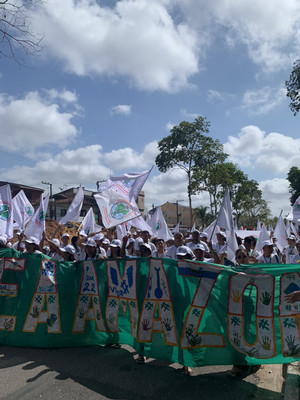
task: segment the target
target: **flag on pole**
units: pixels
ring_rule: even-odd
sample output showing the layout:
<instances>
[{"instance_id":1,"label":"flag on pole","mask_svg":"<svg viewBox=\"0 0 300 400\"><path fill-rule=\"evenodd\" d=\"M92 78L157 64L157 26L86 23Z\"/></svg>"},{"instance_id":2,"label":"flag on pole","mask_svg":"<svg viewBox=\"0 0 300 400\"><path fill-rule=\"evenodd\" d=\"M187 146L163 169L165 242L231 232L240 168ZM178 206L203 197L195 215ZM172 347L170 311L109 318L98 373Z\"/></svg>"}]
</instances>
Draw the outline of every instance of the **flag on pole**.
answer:
<instances>
[{"instance_id":1,"label":"flag on pole","mask_svg":"<svg viewBox=\"0 0 300 400\"><path fill-rule=\"evenodd\" d=\"M259 234L259 236L256 245L256 250L260 252L262 251L262 245L263 241L268 240L270 240L270 236L266 228L265 224L264 223Z\"/></svg>"},{"instance_id":2,"label":"flag on pole","mask_svg":"<svg viewBox=\"0 0 300 400\"><path fill-rule=\"evenodd\" d=\"M137 200L139 194L153 167L150 170L139 173L127 173L120 176L110 177L102 184L98 190L101 194L104 191L108 189L112 189L118 192L121 196L129 201L133 198Z\"/></svg>"},{"instance_id":3,"label":"flag on pole","mask_svg":"<svg viewBox=\"0 0 300 400\"><path fill-rule=\"evenodd\" d=\"M213 244L217 242L217 233L220 233L220 228L217 224L216 226L216 220L215 220L206 228L205 228L203 232L207 233L209 239L210 237Z\"/></svg>"},{"instance_id":4,"label":"flag on pole","mask_svg":"<svg viewBox=\"0 0 300 400\"><path fill-rule=\"evenodd\" d=\"M82 222L81 230L87 235L91 233L96 232L95 221L93 210L93 208L91 207L84 218Z\"/></svg>"},{"instance_id":5,"label":"flag on pole","mask_svg":"<svg viewBox=\"0 0 300 400\"><path fill-rule=\"evenodd\" d=\"M277 243L276 243L279 250L282 252L283 249L288 246L287 238L288 236L287 234L285 225L283 220L282 215L280 215L276 224L276 226L274 232L274 237L278 238L277 239Z\"/></svg>"},{"instance_id":6,"label":"flag on pole","mask_svg":"<svg viewBox=\"0 0 300 400\"><path fill-rule=\"evenodd\" d=\"M65 216L60 219L59 224L64 224L70 221L77 222L79 218L84 198L84 194L81 184L72 202L69 207Z\"/></svg>"},{"instance_id":7,"label":"flag on pole","mask_svg":"<svg viewBox=\"0 0 300 400\"><path fill-rule=\"evenodd\" d=\"M39 207L38 207L33 216L29 222L24 232L27 237L34 236L39 241L41 241L43 234L45 230L45 222L48 205L49 199L49 195L48 193L44 199L42 195L41 194Z\"/></svg>"},{"instance_id":8,"label":"flag on pole","mask_svg":"<svg viewBox=\"0 0 300 400\"><path fill-rule=\"evenodd\" d=\"M167 225L160 207L157 207L149 222L148 223L152 229L153 235L158 238L160 239L164 239L166 241L174 238L173 237L173 236Z\"/></svg>"},{"instance_id":9,"label":"flag on pole","mask_svg":"<svg viewBox=\"0 0 300 400\"><path fill-rule=\"evenodd\" d=\"M288 221L299 222L300 218L300 195L296 200L292 208L292 209L288 215L287 218Z\"/></svg>"},{"instance_id":10,"label":"flag on pole","mask_svg":"<svg viewBox=\"0 0 300 400\"><path fill-rule=\"evenodd\" d=\"M18 228L23 230L28 221L31 219L34 214L34 209L23 190L22 190L17 193L17 195L12 199L13 213L13 217L15 222L14 227L14 228L18 229Z\"/></svg>"},{"instance_id":11,"label":"flag on pole","mask_svg":"<svg viewBox=\"0 0 300 400\"><path fill-rule=\"evenodd\" d=\"M11 194L10 185L8 184L0 187L0 235L6 235L8 239L13 237L13 210Z\"/></svg>"},{"instance_id":12,"label":"flag on pole","mask_svg":"<svg viewBox=\"0 0 300 400\"><path fill-rule=\"evenodd\" d=\"M132 197L132 201L130 202L124 197L114 190L110 188L100 193L94 195L96 201L102 216L102 222L106 228L110 228L120 224L137 217L141 215L136 204Z\"/></svg>"},{"instance_id":13,"label":"flag on pole","mask_svg":"<svg viewBox=\"0 0 300 400\"><path fill-rule=\"evenodd\" d=\"M194 221L192 228L191 227L191 232L195 231L196 229L195 223Z\"/></svg>"},{"instance_id":14,"label":"flag on pole","mask_svg":"<svg viewBox=\"0 0 300 400\"><path fill-rule=\"evenodd\" d=\"M235 234L233 220L232 212L232 208L230 198L229 190L227 187L223 201L217 218L216 225L217 225L226 230L227 254L227 258L232 261L235 257L236 250L238 249L238 246Z\"/></svg>"},{"instance_id":15,"label":"flag on pole","mask_svg":"<svg viewBox=\"0 0 300 400\"><path fill-rule=\"evenodd\" d=\"M295 226L292 222L290 223L291 231L294 235L297 240L299 237L297 230L295 227Z\"/></svg>"},{"instance_id":16,"label":"flag on pole","mask_svg":"<svg viewBox=\"0 0 300 400\"><path fill-rule=\"evenodd\" d=\"M128 226L130 227L132 226L142 231L148 231L152 237L153 235L152 229L149 225L144 219L142 216L140 216L138 217L133 219L127 222Z\"/></svg>"},{"instance_id":17,"label":"flag on pole","mask_svg":"<svg viewBox=\"0 0 300 400\"><path fill-rule=\"evenodd\" d=\"M175 226L173 230L173 234L181 232L180 231L180 221L179 221L176 226Z\"/></svg>"}]
</instances>

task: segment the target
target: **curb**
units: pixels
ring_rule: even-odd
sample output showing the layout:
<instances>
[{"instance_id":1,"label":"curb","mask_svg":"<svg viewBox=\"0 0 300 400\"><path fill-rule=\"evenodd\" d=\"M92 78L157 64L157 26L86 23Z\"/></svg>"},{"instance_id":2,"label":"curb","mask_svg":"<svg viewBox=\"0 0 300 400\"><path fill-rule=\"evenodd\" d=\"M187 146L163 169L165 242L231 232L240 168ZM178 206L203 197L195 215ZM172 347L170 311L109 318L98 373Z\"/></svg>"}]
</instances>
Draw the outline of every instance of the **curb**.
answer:
<instances>
[{"instance_id":1,"label":"curb","mask_svg":"<svg viewBox=\"0 0 300 400\"><path fill-rule=\"evenodd\" d=\"M287 367L285 375L284 396L284 400L299 400L300 398L300 362L293 362L295 363L288 364Z\"/></svg>"}]
</instances>

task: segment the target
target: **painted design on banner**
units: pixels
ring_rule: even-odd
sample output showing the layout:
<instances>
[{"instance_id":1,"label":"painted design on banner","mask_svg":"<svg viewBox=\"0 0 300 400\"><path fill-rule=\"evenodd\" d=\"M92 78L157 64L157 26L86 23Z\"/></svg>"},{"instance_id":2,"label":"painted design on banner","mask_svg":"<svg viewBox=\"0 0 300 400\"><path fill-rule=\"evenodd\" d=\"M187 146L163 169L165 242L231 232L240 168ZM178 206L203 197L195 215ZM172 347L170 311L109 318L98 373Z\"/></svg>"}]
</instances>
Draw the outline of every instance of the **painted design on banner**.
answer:
<instances>
[{"instance_id":1,"label":"painted design on banner","mask_svg":"<svg viewBox=\"0 0 300 400\"><path fill-rule=\"evenodd\" d=\"M9 205L9 203L4 201L4 202L0 200L0 219L4 221L8 221L10 217L11 213L10 203Z\"/></svg>"},{"instance_id":2,"label":"painted design on banner","mask_svg":"<svg viewBox=\"0 0 300 400\"><path fill-rule=\"evenodd\" d=\"M225 341L222 335L210 332L211 333L204 333L199 331L202 318L208 302L211 292L219 274L221 273L222 268L211 265L201 264L185 261L178 261L178 275L195 277L199 279L199 283L191 305L188 310L184 322L184 324L181 336L181 347L185 349L201 347L225 347Z\"/></svg>"},{"instance_id":3,"label":"painted design on banner","mask_svg":"<svg viewBox=\"0 0 300 400\"><path fill-rule=\"evenodd\" d=\"M83 264L83 273L76 309L73 330L74 333L83 332L85 331L86 321L95 321L96 330L99 331L106 332L104 323L101 312L97 275L95 270L95 266L93 261L84 261Z\"/></svg>"},{"instance_id":4,"label":"painted design on banner","mask_svg":"<svg viewBox=\"0 0 300 400\"><path fill-rule=\"evenodd\" d=\"M300 306L300 302L296 302L291 304L285 301L285 296L293 291L300 290L300 274L297 272L293 273L286 273L282 274L280 281L280 294L279 317L281 333L281 338L283 353L284 357L300 357L300 326L299 322Z\"/></svg>"},{"instance_id":5,"label":"painted design on banner","mask_svg":"<svg viewBox=\"0 0 300 400\"><path fill-rule=\"evenodd\" d=\"M123 275L120 274L118 263L115 261L107 261L107 269L108 295L106 305L106 321L110 332L121 332L118 325L119 305L121 304L123 315L125 315L128 307L130 316L131 328L131 334L136 340L137 336L137 330L139 314L138 307L136 282L137 268L137 260L127 260L124 268Z\"/></svg>"},{"instance_id":6,"label":"painted design on banner","mask_svg":"<svg viewBox=\"0 0 300 400\"><path fill-rule=\"evenodd\" d=\"M113 218L118 220L122 220L124 217L126 215L132 212L133 211L132 206L128 203L124 201L120 201L116 203L111 207L110 213Z\"/></svg>"},{"instance_id":7,"label":"painted design on banner","mask_svg":"<svg viewBox=\"0 0 300 400\"><path fill-rule=\"evenodd\" d=\"M0 261L0 296L4 296L13 297L17 296L18 286L18 284L6 283L2 282L4 270L24 271L25 263L26 259L6 258L1 258Z\"/></svg>"},{"instance_id":8,"label":"painted design on banner","mask_svg":"<svg viewBox=\"0 0 300 400\"><path fill-rule=\"evenodd\" d=\"M145 297L143 304L140 320L138 339L139 342L152 342L153 333L163 333L166 344L174 346L178 346L176 331L176 327L168 280L165 271L162 260L158 260L150 259L148 282Z\"/></svg>"},{"instance_id":9,"label":"painted design on banner","mask_svg":"<svg viewBox=\"0 0 300 400\"><path fill-rule=\"evenodd\" d=\"M60 333L61 331L60 323L59 304L56 282L56 263L53 261L48 259L44 259L41 265L39 279L32 301L30 309L27 315L23 330L25 332L35 332L39 323L43 323L47 324L48 333Z\"/></svg>"},{"instance_id":10,"label":"painted design on banner","mask_svg":"<svg viewBox=\"0 0 300 400\"><path fill-rule=\"evenodd\" d=\"M273 276L265 274L255 274L248 275L243 273L239 273L232 276L229 281L228 296L228 317L227 321L228 329L228 338L231 345L240 353L256 358L270 358L276 355L276 351L275 333L273 308L274 306L274 289L275 279ZM245 332L249 331L251 322L249 317L246 319L244 315L244 310L245 302L252 302L246 307L254 306L252 299L245 294L246 289L250 290L256 290L257 294L256 308L255 312L256 320L256 339L254 343L250 344L246 341Z\"/></svg>"}]
</instances>

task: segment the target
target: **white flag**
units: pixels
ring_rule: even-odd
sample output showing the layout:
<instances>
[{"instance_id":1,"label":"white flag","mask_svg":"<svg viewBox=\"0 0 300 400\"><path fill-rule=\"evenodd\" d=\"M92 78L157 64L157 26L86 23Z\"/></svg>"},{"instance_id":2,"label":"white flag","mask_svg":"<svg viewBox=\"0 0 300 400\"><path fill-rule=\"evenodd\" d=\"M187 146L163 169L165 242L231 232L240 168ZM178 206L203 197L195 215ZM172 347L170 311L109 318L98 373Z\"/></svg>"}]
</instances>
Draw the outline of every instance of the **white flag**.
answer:
<instances>
[{"instance_id":1,"label":"white flag","mask_svg":"<svg viewBox=\"0 0 300 400\"><path fill-rule=\"evenodd\" d=\"M266 228L265 224L264 223L259 234L259 236L256 245L256 250L260 252L262 251L262 245L263 241L268 240L270 240L270 236Z\"/></svg>"},{"instance_id":2,"label":"white flag","mask_svg":"<svg viewBox=\"0 0 300 400\"><path fill-rule=\"evenodd\" d=\"M133 199L130 203L126 198L120 195L119 193L112 189L108 189L100 193L94 195L96 201L102 216L102 220L103 224L106 228L110 228L130 220L137 217L141 215L139 210Z\"/></svg>"},{"instance_id":3,"label":"white flag","mask_svg":"<svg viewBox=\"0 0 300 400\"><path fill-rule=\"evenodd\" d=\"M297 240L299 238L297 230L295 227L296 226L292 223L290 224L292 235L293 233Z\"/></svg>"},{"instance_id":4,"label":"white flag","mask_svg":"<svg viewBox=\"0 0 300 400\"><path fill-rule=\"evenodd\" d=\"M232 212L232 208L230 198L229 190L227 187L223 200L217 219L216 224L222 228L226 230L227 254L227 258L232 261L235 257L236 250L238 249L238 246L235 234L233 220Z\"/></svg>"},{"instance_id":5,"label":"white flag","mask_svg":"<svg viewBox=\"0 0 300 400\"><path fill-rule=\"evenodd\" d=\"M60 219L59 224L64 224L68 222L69 221L77 222L80 215L81 210L84 198L84 194L81 184L72 202L67 211L66 215Z\"/></svg>"},{"instance_id":6,"label":"white flag","mask_svg":"<svg viewBox=\"0 0 300 400\"><path fill-rule=\"evenodd\" d=\"M144 219L142 216L137 217L127 222L128 226L130 227L132 226L142 231L148 231L151 236L153 236L153 234L152 229Z\"/></svg>"},{"instance_id":7,"label":"white flag","mask_svg":"<svg viewBox=\"0 0 300 400\"><path fill-rule=\"evenodd\" d=\"M22 190L17 193L17 195L12 199L13 211L13 217L15 222L14 226L15 228L19 228L23 230L28 221L31 219L34 214L34 209L23 190Z\"/></svg>"},{"instance_id":8,"label":"white flag","mask_svg":"<svg viewBox=\"0 0 300 400\"><path fill-rule=\"evenodd\" d=\"M287 218L288 219L293 221L294 222L298 222L296 221L300 220L300 195L296 200L293 206L292 210L289 214Z\"/></svg>"},{"instance_id":9,"label":"white flag","mask_svg":"<svg viewBox=\"0 0 300 400\"><path fill-rule=\"evenodd\" d=\"M176 226L175 226L173 230L173 234L181 232L180 231L180 221L179 221Z\"/></svg>"},{"instance_id":10,"label":"white flag","mask_svg":"<svg viewBox=\"0 0 300 400\"><path fill-rule=\"evenodd\" d=\"M276 224L275 230L274 231L274 235L277 239L277 243L276 241L277 246L282 253L283 248L287 247L288 246L287 237L288 236L287 234L285 225L283 220L282 215L280 215Z\"/></svg>"},{"instance_id":11,"label":"white flag","mask_svg":"<svg viewBox=\"0 0 300 400\"><path fill-rule=\"evenodd\" d=\"M93 210L93 208L91 207L84 218L82 222L82 228L81 228L84 232L87 235L91 233L96 232L95 221Z\"/></svg>"},{"instance_id":12,"label":"white flag","mask_svg":"<svg viewBox=\"0 0 300 400\"><path fill-rule=\"evenodd\" d=\"M257 226L256 230L259 231L261 231L261 223L259 219L257 221Z\"/></svg>"},{"instance_id":13,"label":"white flag","mask_svg":"<svg viewBox=\"0 0 300 400\"><path fill-rule=\"evenodd\" d=\"M152 169L139 173L127 173L123 175L108 178L105 183L102 184L98 190L100 193L108 189L112 189L118 192L121 196L130 202L133 197L136 201L140 192Z\"/></svg>"},{"instance_id":14,"label":"white flag","mask_svg":"<svg viewBox=\"0 0 300 400\"><path fill-rule=\"evenodd\" d=\"M215 220L206 228L205 228L203 232L207 233L208 237L208 240L212 242L212 243L216 243L217 241L217 233L220 233L220 228L217 224L216 226L216 220Z\"/></svg>"},{"instance_id":15,"label":"white flag","mask_svg":"<svg viewBox=\"0 0 300 400\"><path fill-rule=\"evenodd\" d=\"M166 241L174 238L168 227L161 210L161 207L157 207L151 218L151 219L148 223L152 229L153 235L158 238L160 239L164 239Z\"/></svg>"},{"instance_id":16,"label":"white flag","mask_svg":"<svg viewBox=\"0 0 300 400\"><path fill-rule=\"evenodd\" d=\"M8 239L13 237L13 210L11 194L10 186L8 183L7 185L1 186L0 189L0 235L6 235Z\"/></svg>"},{"instance_id":17,"label":"white flag","mask_svg":"<svg viewBox=\"0 0 300 400\"><path fill-rule=\"evenodd\" d=\"M43 200L43 196L41 195L39 207L38 207L26 228L24 233L27 237L34 236L39 241L41 241L43 233L45 230L45 222L47 211L49 199L49 194L47 194L47 195Z\"/></svg>"},{"instance_id":18,"label":"white flag","mask_svg":"<svg viewBox=\"0 0 300 400\"><path fill-rule=\"evenodd\" d=\"M285 225L287 236L290 236L291 231L290 222L291 220L292 222L292 215L290 220L288 219L286 219L286 223Z\"/></svg>"}]
</instances>

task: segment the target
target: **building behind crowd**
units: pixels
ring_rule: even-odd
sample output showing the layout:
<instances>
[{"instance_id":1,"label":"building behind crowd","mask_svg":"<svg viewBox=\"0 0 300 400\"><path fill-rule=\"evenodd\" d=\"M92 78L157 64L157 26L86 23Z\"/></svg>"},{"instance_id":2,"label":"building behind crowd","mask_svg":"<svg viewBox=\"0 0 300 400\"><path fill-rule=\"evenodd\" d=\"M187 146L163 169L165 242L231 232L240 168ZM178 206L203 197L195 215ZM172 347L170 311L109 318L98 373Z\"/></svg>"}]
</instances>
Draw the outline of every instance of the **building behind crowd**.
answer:
<instances>
[{"instance_id":1,"label":"building behind crowd","mask_svg":"<svg viewBox=\"0 0 300 400\"><path fill-rule=\"evenodd\" d=\"M180 221L180 229L191 229L190 222L190 207L182 205L177 202L167 202L160 206L166 222L169 228L175 227ZM196 226L199 226L199 221L195 217L193 209L193 223L195 222Z\"/></svg>"},{"instance_id":2,"label":"building behind crowd","mask_svg":"<svg viewBox=\"0 0 300 400\"><path fill-rule=\"evenodd\" d=\"M31 203L33 207L36 207L40 202L40 198L41 194L45 191L43 189L25 185L21 184L4 181L0 181L0 186L3 186L9 184L10 186L12 198L13 197L20 191L23 190L30 203Z\"/></svg>"}]
</instances>

